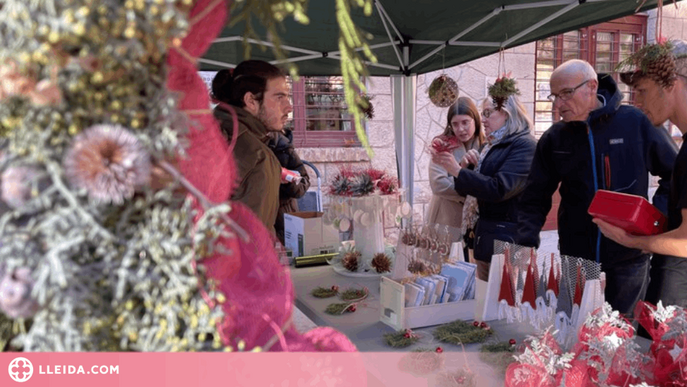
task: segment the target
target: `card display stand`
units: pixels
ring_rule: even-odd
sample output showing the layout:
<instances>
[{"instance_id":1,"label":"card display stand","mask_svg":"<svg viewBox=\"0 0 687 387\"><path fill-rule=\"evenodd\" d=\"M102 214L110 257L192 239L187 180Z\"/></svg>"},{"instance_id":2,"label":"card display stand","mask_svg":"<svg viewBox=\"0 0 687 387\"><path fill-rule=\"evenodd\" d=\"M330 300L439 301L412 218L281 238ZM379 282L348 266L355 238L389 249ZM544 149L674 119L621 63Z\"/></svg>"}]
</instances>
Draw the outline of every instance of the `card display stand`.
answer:
<instances>
[{"instance_id":1,"label":"card display stand","mask_svg":"<svg viewBox=\"0 0 687 387\"><path fill-rule=\"evenodd\" d=\"M473 320L475 313L475 308L477 303L476 299L413 307L405 307L405 286L396 280L382 276L380 287L380 296L381 308L380 321L389 326L397 330L423 327L442 324L457 320ZM482 281L477 280L477 286L483 286L478 283Z\"/></svg>"}]
</instances>

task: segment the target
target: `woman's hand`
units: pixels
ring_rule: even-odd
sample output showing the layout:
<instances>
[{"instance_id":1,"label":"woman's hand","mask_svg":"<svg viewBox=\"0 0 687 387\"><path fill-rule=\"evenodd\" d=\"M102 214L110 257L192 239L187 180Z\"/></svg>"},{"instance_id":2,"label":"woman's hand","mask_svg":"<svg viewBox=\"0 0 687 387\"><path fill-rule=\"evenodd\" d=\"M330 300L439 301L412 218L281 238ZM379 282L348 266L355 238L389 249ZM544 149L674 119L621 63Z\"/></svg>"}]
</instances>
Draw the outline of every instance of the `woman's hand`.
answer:
<instances>
[{"instance_id":1,"label":"woman's hand","mask_svg":"<svg viewBox=\"0 0 687 387\"><path fill-rule=\"evenodd\" d=\"M469 165L473 165L476 166L479 160L479 153L477 150L471 149L462 157L460 162L459 164L461 168L465 168L469 166Z\"/></svg>"},{"instance_id":2,"label":"woman's hand","mask_svg":"<svg viewBox=\"0 0 687 387\"><path fill-rule=\"evenodd\" d=\"M448 173L451 176L457 177L460 171L461 167L452 154L448 152L437 152L433 149L429 149L432 157L432 162L444 168Z\"/></svg>"}]
</instances>

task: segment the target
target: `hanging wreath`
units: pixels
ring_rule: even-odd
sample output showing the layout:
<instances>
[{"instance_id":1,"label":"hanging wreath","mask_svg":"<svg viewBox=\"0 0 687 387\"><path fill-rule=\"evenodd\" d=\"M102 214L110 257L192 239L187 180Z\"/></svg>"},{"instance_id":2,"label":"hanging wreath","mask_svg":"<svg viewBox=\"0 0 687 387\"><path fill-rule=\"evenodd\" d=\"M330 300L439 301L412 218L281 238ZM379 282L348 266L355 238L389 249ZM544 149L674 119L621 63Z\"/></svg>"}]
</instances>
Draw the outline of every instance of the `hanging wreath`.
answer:
<instances>
[{"instance_id":1,"label":"hanging wreath","mask_svg":"<svg viewBox=\"0 0 687 387\"><path fill-rule=\"evenodd\" d=\"M459 89L457 83L452 79L444 74L442 74L433 80L429 87L429 97L431 102L438 107L447 107L453 105L459 97Z\"/></svg>"},{"instance_id":2,"label":"hanging wreath","mask_svg":"<svg viewBox=\"0 0 687 387\"><path fill-rule=\"evenodd\" d=\"M516 86L516 82L514 78L510 78L510 73L500 76L502 77L497 78L493 85L490 85L488 89L488 93L496 107L497 110L501 110L505 104L508 98L512 95L519 95L520 93Z\"/></svg>"}]
</instances>

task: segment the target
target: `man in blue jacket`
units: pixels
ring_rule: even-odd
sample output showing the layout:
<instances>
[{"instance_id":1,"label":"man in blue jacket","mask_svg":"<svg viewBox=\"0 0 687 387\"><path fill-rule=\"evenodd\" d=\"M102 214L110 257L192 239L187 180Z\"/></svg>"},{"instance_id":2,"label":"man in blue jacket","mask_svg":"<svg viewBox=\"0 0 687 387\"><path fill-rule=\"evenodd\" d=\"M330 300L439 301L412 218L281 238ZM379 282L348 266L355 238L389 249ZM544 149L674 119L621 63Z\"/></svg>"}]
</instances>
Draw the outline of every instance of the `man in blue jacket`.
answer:
<instances>
[{"instance_id":1,"label":"man in blue jacket","mask_svg":"<svg viewBox=\"0 0 687 387\"><path fill-rule=\"evenodd\" d=\"M552 195L560 185L561 200L558 215L559 248L561 254L600 262L606 275L605 297L614 309L630 316L636 303L644 297L649 280L650 256L638 249L628 248L602 236L587 210L596 191L602 189L648 197L649 173L660 176L659 187L652 201L660 209L666 212L670 178L677 151L676 146L665 131L656 130L646 116L636 108L620 104L622 97L614 80L609 75L597 74L589 63L579 60L571 60L558 67L552 74L550 82L554 110L558 110L563 120L551 126L539 140L525 191L521 197L518 228L521 245L538 246L540 232L551 206Z\"/></svg>"}]
</instances>

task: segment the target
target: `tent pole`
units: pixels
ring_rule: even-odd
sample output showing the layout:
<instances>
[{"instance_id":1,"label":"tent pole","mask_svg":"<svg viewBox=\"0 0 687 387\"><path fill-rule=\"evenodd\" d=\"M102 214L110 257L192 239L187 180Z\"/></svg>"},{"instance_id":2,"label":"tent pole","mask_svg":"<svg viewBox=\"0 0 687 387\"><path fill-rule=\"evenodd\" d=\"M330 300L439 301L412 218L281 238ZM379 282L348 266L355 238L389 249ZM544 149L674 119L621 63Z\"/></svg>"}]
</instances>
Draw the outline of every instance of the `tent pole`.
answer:
<instances>
[{"instance_id":1,"label":"tent pole","mask_svg":"<svg viewBox=\"0 0 687 387\"><path fill-rule=\"evenodd\" d=\"M401 188L405 190L407 200L412 206L414 199L414 136L415 114L415 100L417 79L417 75L414 74L410 75L392 75L390 79L391 83L394 119L396 155L397 160L399 183Z\"/></svg>"}]
</instances>

